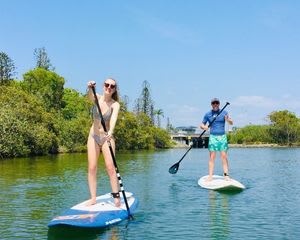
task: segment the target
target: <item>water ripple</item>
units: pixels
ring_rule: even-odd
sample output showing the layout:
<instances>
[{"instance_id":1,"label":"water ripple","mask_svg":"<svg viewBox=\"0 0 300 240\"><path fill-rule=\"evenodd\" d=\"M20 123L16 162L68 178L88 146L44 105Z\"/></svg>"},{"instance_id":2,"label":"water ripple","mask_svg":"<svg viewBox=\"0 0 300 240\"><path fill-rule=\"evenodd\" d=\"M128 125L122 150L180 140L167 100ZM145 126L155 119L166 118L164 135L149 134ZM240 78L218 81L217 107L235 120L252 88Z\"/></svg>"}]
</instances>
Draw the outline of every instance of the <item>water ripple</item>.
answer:
<instances>
[{"instance_id":1,"label":"water ripple","mask_svg":"<svg viewBox=\"0 0 300 240\"><path fill-rule=\"evenodd\" d=\"M300 149L231 149L229 157L230 163L230 172L232 176L246 185L246 191L234 194L220 193L203 189L197 185L198 178L207 174L207 162L208 154L206 149L192 149L181 164L178 173L174 175L168 174L168 168L181 158L185 151L184 149L174 149L166 151L118 154L118 163L126 191L132 191L138 196L140 203L134 219L109 228L88 230L63 228L53 231L48 231L47 224L52 217L75 204L82 201L89 196L86 180L86 154L76 154L28 159L15 159L0 162L0 206L0 233L1 239L113 239L158 239L165 240L174 239L178 240L183 239L298 239L300 235L300 187L297 183L300 175ZM98 189L99 193L110 191L109 182L104 169L103 161L99 161ZM220 159L217 159L215 172L221 175L222 169Z\"/></svg>"}]
</instances>

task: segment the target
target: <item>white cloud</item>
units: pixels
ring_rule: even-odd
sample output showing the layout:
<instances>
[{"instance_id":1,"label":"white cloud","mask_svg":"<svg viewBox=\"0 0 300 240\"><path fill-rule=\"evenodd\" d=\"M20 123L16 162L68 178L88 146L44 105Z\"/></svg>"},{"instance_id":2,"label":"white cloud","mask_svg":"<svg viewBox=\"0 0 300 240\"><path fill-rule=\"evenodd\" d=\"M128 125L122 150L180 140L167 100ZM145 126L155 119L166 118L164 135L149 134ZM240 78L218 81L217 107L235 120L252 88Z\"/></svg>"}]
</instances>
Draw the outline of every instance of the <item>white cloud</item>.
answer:
<instances>
[{"instance_id":1,"label":"white cloud","mask_svg":"<svg viewBox=\"0 0 300 240\"><path fill-rule=\"evenodd\" d=\"M268 122L267 117L271 112L276 111L283 110L287 110L294 113L299 117L300 113L300 98L288 94L284 94L275 98L271 98L263 96L239 96L232 101L231 107L232 107L230 111L235 121L235 125L242 126L250 124L267 124Z\"/></svg>"},{"instance_id":2,"label":"white cloud","mask_svg":"<svg viewBox=\"0 0 300 240\"><path fill-rule=\"evenodd\" d=\"M232 105L235 106L246 106L262 108L269 108L276 105L276 101L272 99L267 98L263 96L240 96L238 97L232 101Z\"/></svg>"},{"instance_id":3,"label":"white cloud","mask_svg":"<svg viewBox=\"0 0 300 240\"><path fill-rule=\"evenodd\" d=\"M202 113L200 108L190 105L185 105L187 104L181 105L177 105L171 104L173 105L169 105L166 109L169 114L170 119L173 126L188 126L192 125L194 126L198 126L202 120Z\"/></svg>"},{"instance_id":4,"label":"white cloud","mask_svg":"<svg viewBox=\"0 0 300 240\"><path fill-rule=\"evenodd\" d=\"M275 98L270 98L262 96L239 96L235 99L232 102L232 106L237 107L249 107L262 108L271 109L271 111L276 111L280 109L285 109L289 111L293 111L298 112L300 113L300 99L299 97L295 97L289 94L284 94L281 96L279 96Z\"/></svg>"},{"instance_id":5,"label":"white cloud","mask_svg":"<svg viewBox=\"0 0 300 240\"><path fill-rule=\"evenodd\" d=\"M295 17L294 12L289 6L284 3L280 3L282 4L274 4L267 7L269 8L262 9L261 12L259 19L264 26L273 30L283 29L291 23L292 23L293 17Z\"/></svg>"},{"instance_id":6,"label":"white cloud","mask_svg":"<svg viewBox=\"0 0 300 240\"><path fill-rule=\"evenodd\" d=\"M232 100L231 103L226 110L228 111L234 122L234 126L242 127L251 124L255 125L268 124L268 116L271 112L276 111L283 110L287 110L294 113L300 118L300 97L295 97L291 95L286 94L284 95L273 98L262 96L252 95L254 96L239 96ZM173 126L188 126L192 125L198 127L201 122L203 117L205 113L208 109L198 104L193 105L192 103L190 104L183 104L179 105L171 104L164 108L165 112L165 116L169 117Z\"/></svg>"}]
</instances>

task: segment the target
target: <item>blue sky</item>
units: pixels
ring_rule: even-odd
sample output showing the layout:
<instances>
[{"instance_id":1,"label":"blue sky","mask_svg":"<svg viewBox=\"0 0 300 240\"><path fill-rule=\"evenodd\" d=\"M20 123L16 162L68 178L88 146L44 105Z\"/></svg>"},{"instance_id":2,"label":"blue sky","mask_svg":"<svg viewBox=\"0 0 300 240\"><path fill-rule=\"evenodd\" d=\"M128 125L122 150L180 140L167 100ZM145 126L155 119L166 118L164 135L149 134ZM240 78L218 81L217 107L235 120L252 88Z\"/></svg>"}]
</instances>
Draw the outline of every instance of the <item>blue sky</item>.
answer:
<instances>
[{"instance_id":1,"label":"blue sky","mask_svg":"<svg viewBox=\"0 0 300 240\"><path fill-rule=\"evenodd\" d=\"M22 74L33 68L35 64L33 54L35 48L45 47L57 73L65 78L67 86L84 93L87 80L94 80L100 83L107 77L111 76L117 80L122 95L128 95L131 107L141 91L143 80L150 82L152 97L155 102L155 108L164 110L164 125L168 116L174 126L199 125L205 112L210 109L210 99L217 96L223 104L227 101L232 104L227 109L234 121L234 126L244 126L248 124L267 124L266 116L271 112L286 109L300 116L300 66L300 1L278 0L227 0L152 0L144 1L134 0L88 1L54 0L44 1L0 0L0 20L1 24L0 51L6 52L13 60L17 68L18 78L22 80Z\"/></svg>"}]
</instances>

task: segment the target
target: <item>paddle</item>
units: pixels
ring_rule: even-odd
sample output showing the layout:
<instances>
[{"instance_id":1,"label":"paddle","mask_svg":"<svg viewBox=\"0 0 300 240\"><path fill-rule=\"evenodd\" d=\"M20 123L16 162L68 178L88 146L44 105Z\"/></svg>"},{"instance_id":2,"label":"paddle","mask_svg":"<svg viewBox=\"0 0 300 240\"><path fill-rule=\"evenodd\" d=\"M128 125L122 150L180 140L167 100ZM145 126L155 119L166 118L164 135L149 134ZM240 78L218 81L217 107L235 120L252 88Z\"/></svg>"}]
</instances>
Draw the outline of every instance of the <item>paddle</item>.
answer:
<instances>
[{"instance_id":1,"label":"paddle","mask_svg":"<svg viewBox=\"0 0 300 240\"><path fill-rule=\"evenodd\" d=\"M173 165L169 168L169 173L172 174L176 174L179 168L179 165L180 163L191 149L192 149L193 143L186 152L178 162ZM209 125L208 128L211 127L211 126L216 119L221 113L230 103L228 102L226 102L225 106L220 110L218 114L214 117L212 121ZM200 135L198 138L199 139L201 139L202 135L207 131L205 129Z\"/></svg>"},{"instance_id":2,"label":"paddle","mask_svg":"<svg viewBox=\"0 0 300 240\"><path fill-rule=\"evenodd\" d=\"M115 169L118 179L121 191L123 196L127 211L129 220L130 219L133 219L133 217L130 213L130 211L128 203L124 189L122 181L117 165L116 159L110 142L109 140L108 143L109 148L113 161ZM94 84L91 88L92 88L93 94L95 98L95 102L100 116L101 123L105 133L107 133L107 129L105 123L101 110L96 93Z\"/></svg>"}]
</instances>

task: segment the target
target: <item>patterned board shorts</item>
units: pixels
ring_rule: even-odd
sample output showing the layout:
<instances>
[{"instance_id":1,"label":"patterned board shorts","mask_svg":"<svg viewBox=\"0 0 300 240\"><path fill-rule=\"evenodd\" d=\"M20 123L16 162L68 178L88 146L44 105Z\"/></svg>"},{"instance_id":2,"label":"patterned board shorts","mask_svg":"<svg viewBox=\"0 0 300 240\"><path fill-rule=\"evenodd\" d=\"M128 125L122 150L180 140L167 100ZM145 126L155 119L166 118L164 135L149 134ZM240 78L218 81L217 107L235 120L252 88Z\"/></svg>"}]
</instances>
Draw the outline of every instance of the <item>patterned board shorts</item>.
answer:
<instances>
[{"instance_id":1,"label":"patterned board shorts","mask_svg":"<svg viewBox=\"0 0 300 240\"><path fill-rule=\"evenodd\" d=\"M208 147L209 151L227 151L228 149L228 145L227 138L226 134L222 135L213 135L211 134L209 138L209 142Z\"/></svg>"}]
</instances>

